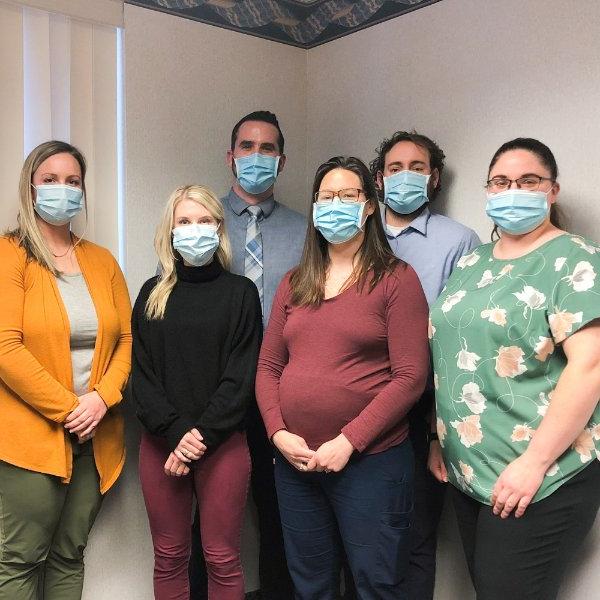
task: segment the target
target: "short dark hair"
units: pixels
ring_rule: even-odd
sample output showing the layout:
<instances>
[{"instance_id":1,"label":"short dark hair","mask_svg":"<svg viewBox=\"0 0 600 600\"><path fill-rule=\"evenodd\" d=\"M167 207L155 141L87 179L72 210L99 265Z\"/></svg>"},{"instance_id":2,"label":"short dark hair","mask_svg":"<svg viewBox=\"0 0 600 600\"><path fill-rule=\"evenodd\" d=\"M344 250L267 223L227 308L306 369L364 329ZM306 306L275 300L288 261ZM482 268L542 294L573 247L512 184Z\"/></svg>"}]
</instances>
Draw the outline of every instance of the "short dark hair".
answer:
<instances>
[{"instance_id":1,"label":"short dark hair","mask_svg":"<svg viewBox=\"0 0 600 600\"><path fill-rule=\"evenodd\" d=\"M396 131L390 138L384 139L376 150L376 158L369 164L372 175L375 179L379 171L383 173L385 164L385 158L388 152L398 143L406 141L413 143L428 151L431 169L436 169L438 172L438 181L435 187L432 191L430 201L434 200L441 189L441 177L444 165L445 154L437 144L433 140L428 137L418 133L414 129L410 132L404 131Z\"/></svg>"},{"instance_id":2,"label":"short dark hair","mask_svg":"<svg viewBox=\"0 0 600 600\"><path fill-rule=\"evenodd\" d=\"M525 150L535 155L539 160L543 166L549 170L552 182L556 181L558 177L558 168L556 160L550 148L535 138L530 138L520 137L506 142L500 146L491 159L488 171L488 179L492 169L502 155L508 151L519 150ZM564 215L555 202L550 208L550 222L556 227L563 228ZM492 233L492 241L498 234L498 227L494 226Z\"/></svg>"},{"instance_id":3,"label":"short dark hair","mask_svg":"<svg viewBox=\"0 0 600 600\"><path fill-rule=\"evenodd\" d=\"M238 132L242 124L248 121L261 121L272 125L278 130L278 145L280 153L284 154L284 137L277 118L275 114L269 111L259 110L250 113L240 119L234 127L231 134L231 150L234 150Z\"/></svg>"}]
</instances>

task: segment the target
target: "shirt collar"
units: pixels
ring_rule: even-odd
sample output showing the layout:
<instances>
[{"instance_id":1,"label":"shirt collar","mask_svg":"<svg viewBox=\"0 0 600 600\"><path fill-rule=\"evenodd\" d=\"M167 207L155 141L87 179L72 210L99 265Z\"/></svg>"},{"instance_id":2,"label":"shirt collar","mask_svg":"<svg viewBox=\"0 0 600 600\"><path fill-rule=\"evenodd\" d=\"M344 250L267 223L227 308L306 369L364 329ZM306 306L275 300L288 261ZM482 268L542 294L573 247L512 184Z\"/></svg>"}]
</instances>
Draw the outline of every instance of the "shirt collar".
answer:
<instances>
[{"instance_id":1,"label":"shirt collar","mask_svg":"<svg viewBox=\"0 0 600 600\"><path fill-rule=\"evenodd\" d=\"M233 212L239 216L246 210L249 204L236 194L232 188L227 196L227 199ZM275 208L275 203L274 196L272 195L258 204L262 210L263 218L268 218Z\"/></svg>"},{"instance_id":2,"label":"shirt collar","mask_svg":"<svg viewBox=\"0 0 600 600\"><path fill-rule=\"evenodd\" d=\"M427 227L428 221L431 215L428 206L425 206L422 211L399 235L410 229L412 229L420 233L425 236L427 235ZM396 237L388 232L385 217L386 205L382 203L381 205L381 215L383 222L386 235L389 239L393 239Z\"/></svg>"}]
</instances>

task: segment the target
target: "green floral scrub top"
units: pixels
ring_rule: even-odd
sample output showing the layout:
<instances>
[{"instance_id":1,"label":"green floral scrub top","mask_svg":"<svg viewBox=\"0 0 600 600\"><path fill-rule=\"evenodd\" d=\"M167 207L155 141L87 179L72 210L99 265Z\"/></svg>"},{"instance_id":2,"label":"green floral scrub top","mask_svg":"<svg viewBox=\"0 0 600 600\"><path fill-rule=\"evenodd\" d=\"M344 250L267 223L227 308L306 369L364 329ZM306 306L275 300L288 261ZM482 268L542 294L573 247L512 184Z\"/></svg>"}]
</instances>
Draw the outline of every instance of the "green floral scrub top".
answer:
<instances>
[{"instance_id":1,"label":"green floral scrub top","mask_svg":"<svg viewBox=\"0 0 600 600\"><path fill-rule=\"evenodd\" d=\"M567 337L600 315L600 247L580 237L565 234L551 240L527 255L511 260L496 259L492 255L494 244L483 245L460 259L438 300L432 305L429 334L433 358L437 413L437 429L450 482L463 492L483 503L490 504L491 492L499 475L509 463L523 453L545 414L557 382L567 362L561 344ZM600 455L600 410L598 405L586 428L568 450L550 467L533 501L537 501L549 495Z\"/></svg>"}]
</instances>

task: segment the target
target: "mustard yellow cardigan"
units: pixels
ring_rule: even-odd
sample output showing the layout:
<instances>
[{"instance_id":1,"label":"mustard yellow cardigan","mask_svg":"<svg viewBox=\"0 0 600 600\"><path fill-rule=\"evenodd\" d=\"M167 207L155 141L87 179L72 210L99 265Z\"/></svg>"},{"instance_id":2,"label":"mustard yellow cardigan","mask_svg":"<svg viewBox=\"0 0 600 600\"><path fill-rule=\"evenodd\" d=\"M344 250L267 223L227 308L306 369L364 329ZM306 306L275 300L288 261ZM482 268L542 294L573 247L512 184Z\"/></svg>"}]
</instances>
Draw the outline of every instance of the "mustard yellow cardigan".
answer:
<instances>
[{"instance_id":1,"label":"mustard yellow cardigan","mask_svg":"<svg viewBox=\"0 0 600 600\"><path fill-rule=\"evenodd\" d=\"M72 454L70 441L62 424L77 405L77 397L73 392L69 320L54 276L36 262L27 260L25 251L12 239L3 236L0 240L0 460L26 469L57 476L68 484L72 470ZM95 462L100 476L100 492L105 493L118 478L125 460L123 419L118 406L130 372L131 356L130 299L121 270L109 251L82 239L75 252L98 316L98 330L90 377L90 390L96 390L110 409L98 426L93 442Z\"/></svg>"}]
</instances>

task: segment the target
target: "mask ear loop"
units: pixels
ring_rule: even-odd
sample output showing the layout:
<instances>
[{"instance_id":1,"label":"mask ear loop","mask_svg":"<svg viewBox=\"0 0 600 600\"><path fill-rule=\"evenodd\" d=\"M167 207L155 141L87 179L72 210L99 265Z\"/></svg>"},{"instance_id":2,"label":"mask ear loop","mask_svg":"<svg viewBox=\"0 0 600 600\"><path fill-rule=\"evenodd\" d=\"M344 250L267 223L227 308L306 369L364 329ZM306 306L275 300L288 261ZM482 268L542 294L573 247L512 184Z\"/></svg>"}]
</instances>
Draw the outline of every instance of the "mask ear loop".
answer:
<instances>
[{"instance_id":1,"label":"mask ear loop","mask_svg":"<svg viewBox=\"0 0 600 600\"><path fill-rule=\"evenodd\" d=\"M84 230L80 236L78 236L77 242L73 246L73 253L75 249L81 242L84 238L88 228L89 219L87 197L84 193L84 199L85 221ZM69 221L69 230L71 241L73 240L72 221Z\"/></svg>"}]
</instances>

